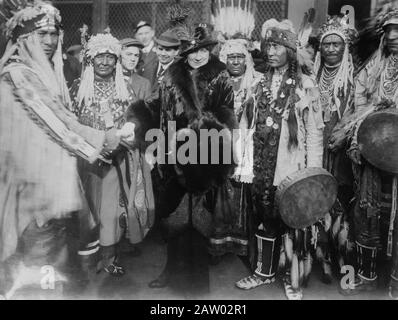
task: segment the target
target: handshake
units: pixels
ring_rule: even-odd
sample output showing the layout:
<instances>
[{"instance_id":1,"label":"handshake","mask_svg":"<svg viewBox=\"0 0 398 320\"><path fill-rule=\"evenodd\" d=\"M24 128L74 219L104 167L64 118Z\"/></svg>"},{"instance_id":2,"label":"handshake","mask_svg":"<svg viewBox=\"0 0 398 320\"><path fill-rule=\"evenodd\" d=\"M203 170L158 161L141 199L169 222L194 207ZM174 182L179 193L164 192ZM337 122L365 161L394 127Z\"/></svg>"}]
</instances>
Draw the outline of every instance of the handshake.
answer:
<instances>
[{"instance_id":1,"label":"handshake","mask_svg":"<svg viewBox=\"0 0 398 320\"><path fill-rule=\"evenodd\" d=\"M130 122L126 122L122 128L118 130L113 128L113 129L107 131L105 135L105 142L104 147L101 153L102 158L109 159L113 157L116 150L120 148L120 145L123 145L127 147L134 142L135 136L135 124Z\"/></svg>"},{"instance_id":2,"label":"handshake","mask_svg":"<svg viewBox=\"0 0 398 320\"><path fill-rule=\"evenodd\" d=\"M129 144L133 142L135 137L135 124L130 122L126 122L120 130L117 130L116 135L118 137L123 141Z\"/></svg>"}]
</instances>

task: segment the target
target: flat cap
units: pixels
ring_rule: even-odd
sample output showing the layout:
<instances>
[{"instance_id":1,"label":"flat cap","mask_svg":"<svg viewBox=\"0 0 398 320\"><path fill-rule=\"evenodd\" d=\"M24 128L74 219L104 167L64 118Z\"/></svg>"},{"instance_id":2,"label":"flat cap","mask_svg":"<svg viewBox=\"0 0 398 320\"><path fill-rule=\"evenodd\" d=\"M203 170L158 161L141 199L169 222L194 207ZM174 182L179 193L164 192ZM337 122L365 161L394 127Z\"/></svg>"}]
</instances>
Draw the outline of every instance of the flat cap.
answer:
<instances>
[{"instance_id":1,"label":"flat cap","mask_svg":"<svg viewBox=\"0 0 398 320\"><path fill-rule=\"evenodd\" d=\"M124 47L128 47L132 46L137 47L141 49L144 47L142 43L139 40L131 38L124 38L126 39L122 39L120 42L123 48Z\"/></svg>"}]
</instances>

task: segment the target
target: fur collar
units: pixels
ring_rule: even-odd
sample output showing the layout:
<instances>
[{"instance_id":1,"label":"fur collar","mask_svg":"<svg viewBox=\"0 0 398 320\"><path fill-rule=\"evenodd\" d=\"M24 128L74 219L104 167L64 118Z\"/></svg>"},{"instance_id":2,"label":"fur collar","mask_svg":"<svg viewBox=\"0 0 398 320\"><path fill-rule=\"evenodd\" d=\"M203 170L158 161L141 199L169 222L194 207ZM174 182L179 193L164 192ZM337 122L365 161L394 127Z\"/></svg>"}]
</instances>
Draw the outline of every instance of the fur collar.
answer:
<instances>
[{"instance_id":1,"label":"fur collar","mask_svg":"<svg viewBox=\"0 0 398 320\"><path fill-rule=\"evenodd\" d=\"M170 88L174 87L177 96L176 102L181 99L182 105L178 106L176 112L178 114L185 112L188 119L195 118L204 108L202 100L205 92L203 91L209 82L219 75L222 71L226 70L225 64L219 61L217 57L211 55L208 63L205 65L195 70L191 68L185 59L181 59L169 67L169 71L165 76L165 81L166 87Z\"/></svg>"}]
</instances>

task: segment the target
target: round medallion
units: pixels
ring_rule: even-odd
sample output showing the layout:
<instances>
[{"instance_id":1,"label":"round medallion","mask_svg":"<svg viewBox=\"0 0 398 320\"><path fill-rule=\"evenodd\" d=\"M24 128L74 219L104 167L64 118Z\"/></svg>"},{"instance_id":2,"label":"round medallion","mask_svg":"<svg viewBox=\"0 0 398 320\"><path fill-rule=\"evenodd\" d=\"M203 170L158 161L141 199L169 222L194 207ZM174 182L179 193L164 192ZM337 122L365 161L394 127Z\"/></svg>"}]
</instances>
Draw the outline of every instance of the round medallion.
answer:
<instances>
[{"instance_id":1,"label":"round medallion","mask_svg":"<svg viewBox=\"0 0 398 320\"><path fill-rule=\"evenodd\" d=\"M136 207L139 208L143 208L144 204L145 195L144 190L138 190L135 196L135 200L134 202Z\"/></svg>"}]
</instances>

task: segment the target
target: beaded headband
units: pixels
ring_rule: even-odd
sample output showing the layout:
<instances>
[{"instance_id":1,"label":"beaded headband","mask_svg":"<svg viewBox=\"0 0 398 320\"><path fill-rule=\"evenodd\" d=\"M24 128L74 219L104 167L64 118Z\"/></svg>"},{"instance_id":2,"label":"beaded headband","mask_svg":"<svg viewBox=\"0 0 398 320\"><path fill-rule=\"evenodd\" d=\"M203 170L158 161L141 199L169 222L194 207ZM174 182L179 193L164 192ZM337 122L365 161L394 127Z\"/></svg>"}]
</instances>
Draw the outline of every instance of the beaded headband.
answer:
<instances>
[{"instance_id":1,"label":"beaded headband","mask_svg":"<svg viewBox=\"0 0 398 320\"><path fill-rule=\"evenodd\" d=\"M294 30L292 23L288 20L284 20L280 22L275 19L268 19L263 25L261 34L265 42L273 42L282 45L295 51L297 50L298 43L298 39L297 35Z\"/></svg>"},{"instance_id":2,"label":"beaded headband","mask_svg":"<svg viewBox=\"0 0 398 320\"><path fill-rule=\"evenodd\" d=\"M61 17L58 9L47 3L40 1L31 2L23 1L17 1L5 0L0 11L0 17L6 21L4 28L6 37L15 41L22 36L27 35L36 30L45 27L58 29L62 27L61 22Z\"/></svg>"},{"instance_id":3,"label":"beaded headband","mask_svg":"<svg viewBox=\"0 0 398 320\"><path fill-rule=\"evenodd\" d=\"M265 37L265 41L268 42L273 42L284 46L290 48L295 51L297 50L297 35L293 33L288 30L285 30L276 28L272 28L267 30Z\"/></svg>"}]
</instances>

